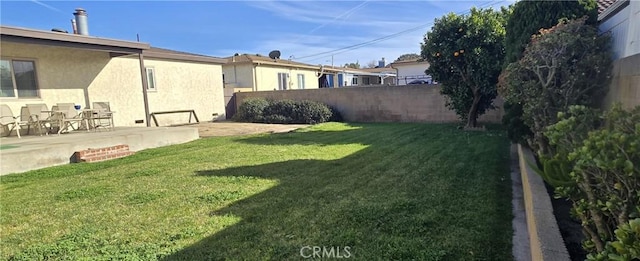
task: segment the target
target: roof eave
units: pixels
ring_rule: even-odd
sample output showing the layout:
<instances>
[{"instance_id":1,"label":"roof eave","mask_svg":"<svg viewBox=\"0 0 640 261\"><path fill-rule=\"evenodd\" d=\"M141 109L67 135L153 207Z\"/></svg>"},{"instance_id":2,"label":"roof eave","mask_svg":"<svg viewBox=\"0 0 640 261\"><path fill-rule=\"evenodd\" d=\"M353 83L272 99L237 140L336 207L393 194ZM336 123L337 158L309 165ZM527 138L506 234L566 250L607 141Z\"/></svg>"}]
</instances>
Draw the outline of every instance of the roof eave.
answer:
<instances>
[{"instance_id":1,"label":"roof eave","mask_svg":"<svg viewBox=\"0 0 640 261\"><path fill-rule=\"evenodd\" d=\"M599 14L598 15L598 21L602 22L608 19L616 14L621 10L627 6L628 6L630 2L629 1L631 0L618 0L611 5L612 6L607 7L604 11Z\"/></svg>"},{"instance_id":2,"label":"roof eave","mask_svg":"<svg viewBox=\"0 0 640 261\"><path fill-rule=\"evenodd\" d=\"M253 61L254 64L261 65L266 65L279 66L293 68L300 68L314 70L320 70L320 67L318 66L306 65L290 64L273 62L263 61Z\"/></svg>"},{"instance_id":3,"label":"roof eave","mask_svg":"<svg viewBox=\"0 0 640 261\"><path fill-rule=\"evenodd\" d=\"M397 65L412 65L425 63L428 64L428 61L421 59L422 60L410 61L404 61L394 62L390 64L390 67L395 69Z\"/></svg>"},{"instance_id":4,"label":"roof eave","mask_svg":"<svg viewBox=\"0 0 640 261\"><path fill-rule=\"evenodd\" d=\"M219 64L224 64L228 62L227 60L222 58L210 57L194 55L181 54L173 53L160 52L151 50L144 50L143 53L144 56L150 58L154 58L174 60L187 61L206 63Z\"/></svg>"},{"instance_id":5,"label":"roof eave","mask_svg":"<svg viewBox=\"0 0 640 261\"><path fill-rule=\"evenodd\" d=\"M134 42L94 37L81 35L44 31L12 27L0 26L0 33L3 41L58 46L76 48L82 48L107 51L134 53L138 53L142 50L150 49L150 45L147 43Z\"/></svg>"}]
</instances>

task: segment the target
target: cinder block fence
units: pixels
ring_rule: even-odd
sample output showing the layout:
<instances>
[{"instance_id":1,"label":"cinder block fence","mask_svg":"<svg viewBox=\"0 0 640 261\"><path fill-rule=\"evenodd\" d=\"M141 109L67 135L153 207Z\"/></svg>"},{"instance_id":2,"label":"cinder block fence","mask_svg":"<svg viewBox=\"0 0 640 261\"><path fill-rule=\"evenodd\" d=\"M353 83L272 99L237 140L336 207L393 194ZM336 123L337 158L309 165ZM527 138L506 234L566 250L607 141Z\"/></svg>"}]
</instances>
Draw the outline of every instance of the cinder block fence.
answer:
<instances>
[{"instance_id":1,"label":"cinder block fence","mask_svg":"<svg viewBox=\"0 0 640 261\"><path fill-rule=\"evenodd\" d=\"M446 97L440 94L440 85L403 85L397 86L351 87L298 90L276 91L242 92L236 93L236 103L239 107L247 98L258 97L277 99L310 100L326 103L338 109L346 121L353 122L453 122L460 121L455 112L446 108ZM497 110L491 110L478 119L483 122L500 123L503 114L502 99L498 98L494 100Z\"/></svg>"}]
</instances>

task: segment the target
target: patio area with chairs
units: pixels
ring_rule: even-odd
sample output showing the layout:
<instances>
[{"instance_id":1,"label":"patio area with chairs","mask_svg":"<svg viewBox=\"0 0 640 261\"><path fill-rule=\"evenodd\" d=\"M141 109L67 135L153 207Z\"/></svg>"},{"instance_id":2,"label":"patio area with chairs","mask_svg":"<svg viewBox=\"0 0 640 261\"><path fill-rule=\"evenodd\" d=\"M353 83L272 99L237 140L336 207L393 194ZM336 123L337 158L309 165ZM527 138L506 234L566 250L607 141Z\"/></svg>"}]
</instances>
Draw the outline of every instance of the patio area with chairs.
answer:
<instances>
[{"instance_id":1,"label":"patio area with chairs","mask_svg":"<svg viewBox=\"0 0 640 261\"><path fill-rule=\"evenodd\" d=\"M75 153L80 151L126 145L130 151L134 152L146 149L184 143L195 140L199 138L197 127L116 127L106 131L70 131L74 134L66 135L29 135L19 138L15 135L0 138L0 175L19 173L32 170L75 162L73 158Z\"/></svg>"},{"instance_id":2,"label":"patio area with chairs","mask_svg":"<svg viewBox=\"0 0 640 261\"><path fill-rule=\"evenodd\" d=\"M109 102L93 102L91 108L81 108L81 106L70 103L57 103L51 106L51 110L45 103L35 104L27 104L22 106L19 114L14 113L8 105L4 104L0 105L0 124L3 129L3 136L9 136L14 133L20 139L23 133L28 135L32 134L41 136L43 135L67 133L74 131L86 131L113 130L114 127L113 120L114 111L111 111Z\"/></svg>"}]
</instances>

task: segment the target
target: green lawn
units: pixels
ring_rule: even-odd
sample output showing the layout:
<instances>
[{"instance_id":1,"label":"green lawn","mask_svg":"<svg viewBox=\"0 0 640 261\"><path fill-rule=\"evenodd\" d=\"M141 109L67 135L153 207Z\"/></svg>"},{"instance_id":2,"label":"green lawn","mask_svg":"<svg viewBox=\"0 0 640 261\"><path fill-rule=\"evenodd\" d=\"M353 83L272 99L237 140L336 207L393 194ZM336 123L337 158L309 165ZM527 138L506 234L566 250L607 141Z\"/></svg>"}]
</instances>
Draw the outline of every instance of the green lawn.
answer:
<instances>
[{"instance_id":1,"label":"green lawn","mask_svg":"<svg viewBox=\"0 0 640 261\"><path fill-rule=\"evenodd\" d=\"M325 247L327 254L348 256L353 260L511 260L511 193L508 160L508 142L501 129L482 132L465 132L449 124L351 124L327 123L291 133L203 139L180 145L142 151L131 157L100 163L59 166L22 174L0 177L0 258L20 260L54 259L141 260L298 260L303 246ZM302 250L305 256L312 255L312 248Z\"/></svg>"}]
</instances>

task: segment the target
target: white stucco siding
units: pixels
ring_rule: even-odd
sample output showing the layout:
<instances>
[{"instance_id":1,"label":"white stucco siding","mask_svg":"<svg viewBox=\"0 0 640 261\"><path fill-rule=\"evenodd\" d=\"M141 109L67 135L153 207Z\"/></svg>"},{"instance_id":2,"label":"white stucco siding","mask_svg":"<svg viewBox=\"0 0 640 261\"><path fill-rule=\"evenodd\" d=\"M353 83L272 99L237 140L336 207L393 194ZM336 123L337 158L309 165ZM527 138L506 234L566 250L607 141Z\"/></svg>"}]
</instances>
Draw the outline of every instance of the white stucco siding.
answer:
<instances>
[{"instance_id":1,"label":"white stucco siding","mask_svg":"<svg viewBox=\"0 0 640 261\"><path fill-rule=\"evenodd\" d=\"M150 113L162 111L189 110L194 110L200 121L209 121L213 119L212 114L216 113L220 116L224 116L225 110L222 77L222 66L213 64L198 63L178 61L169 61L149 58L145 58L145 67L154 69L155 77L156 90L152 91L148 91L149 107ZM159 115L156 117L159 125L179 124L188 122L189 114L185 113L173 114ZM155 125L152 119L152 125Z\"/></svg>"},{"instance_id":2,"label":"white stucco siding","mask_svg":"<svg viewBox=\"0 0 640 261\"><path fill-rule=\"evenodd\" d=\"M278 90L279 88L278 73L285 73L289 75L288 80L288 89L298 89L298 74L304 75L304 85L305 89L318 89L318 79L315 73L317 72L313 70L299 69L295 68L272 66L260 65L256 67L257 91L261 91Z\"/></svg>"},{"instance_id":3,"label":"white stucco siding","mask_svg":"<svg viewBox=\"0 0 640 261\"><path fill-rule=\"evenodd\" d=\"M136 120L145 120L143 95L139 61L137 58L114 58L109 61L100 74L96 75L88 89L90 102L109 102L111 110L115 112L113 118L115 126L147 126L143 123L135 124Z\"/></svg>"},{"instance_id":4,"label":"white stucco siding","mask_svg":"<svg viewBox=\"0 0 640 261\"><path fill-rule=\"evenodd\" d=\"M253 69L254 68L252 64L226 64L222 66L222 68L225 78L225 84L235 87L246 87L253 88L255 79L254 80Z\"/></svg>"},{"instance_id":5,"label":"white stucco siding","mask_svg":"<svg viewBox=\"0 0 640 261\"><path fill-rule=\"evenodd\" d=\"M37 84L39 88L39 98L14 98L6 97L0 98L0 103L9 105L15 115L19 115L22 107L27 104L45 104L50 108L57 103L73 103L85 108L91 107L93 102L109 102L111 109L114 113L114 126L146 126L141 73L138 55L133 55L111 58L108 52L90 51L82 49L6 42L2 42L2 59L22 59L35 61ZM201 121L211 120L213 112L224 116L224 103L221 65L174 61L145 58L145 66L155 68L157 92L148 92L150 112L157 111L194 109Z\"/></svg>"},{"instance_id":6,"label":"white stucco siding","mask_svg":"<svg viewBox=\"0 0 640 261\"><path fill-rule=\"evenodd\" d=\"M141 77L137 59L127 58L119 58L111 59L108 52L89 51L81 49L6 42L2 42L2 59L26 59L35 61L37 82L40 98L0 98L0 102L9 105L15 115L19 114L22 106L33 103L44 103L50 108L57 103L72 103L80 105L84 108L90 107L92 102L110 102L113 111L117 111L114 117L114 125L119 126L135 126L135 119L144 119L144 109L142 101Z\"/></svg>"},{"instance_id":7,"label":"white stucco siding","mask_svg":"<svg viewBox=\"0 0 640 261\"><path fill-rule=\"evenodd\" d=\"M342 82L343 80L343 86L354 86L353 81L354 77L355 78L357 77L353 74L349 73L345 73L344 72ZM361 83L359 81L358 83L354 85L357 85Z\"/></svg>"},{"instance_id":8,"label":"white stucco siding","mask_svg":"<svg viewBox=\"0 0 640 261\"><path fill-rule=\"evenodd\" d=\"M397 68L397 77L398 85L404 85L411 81L416 79L416 77L427 77L425 71L428 67L428 64L424 63L417 64L397 64L392 67Z\"/></svg>"}]
</instances>

